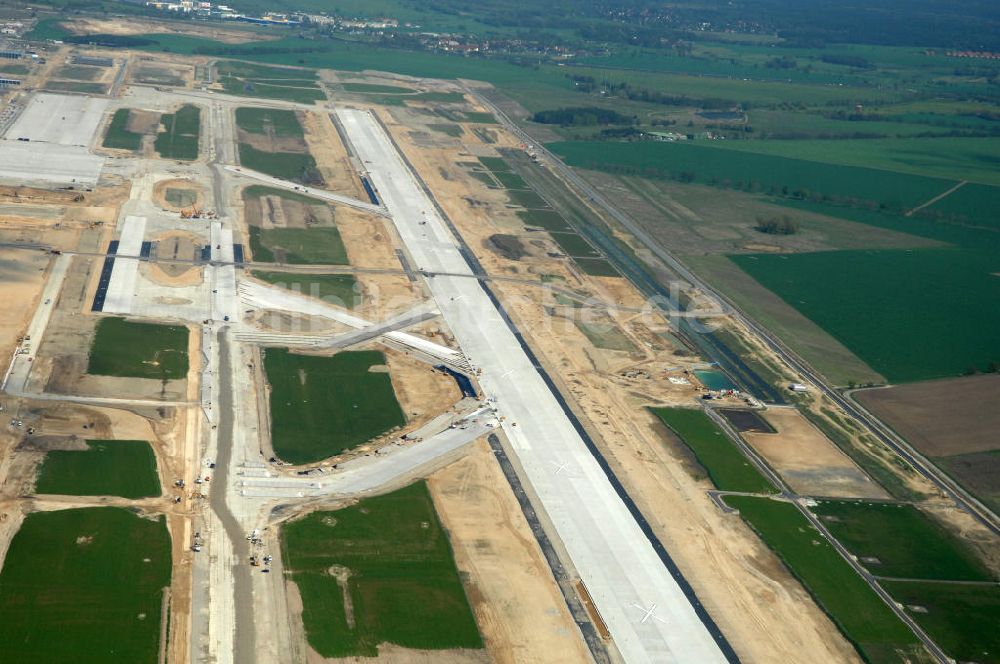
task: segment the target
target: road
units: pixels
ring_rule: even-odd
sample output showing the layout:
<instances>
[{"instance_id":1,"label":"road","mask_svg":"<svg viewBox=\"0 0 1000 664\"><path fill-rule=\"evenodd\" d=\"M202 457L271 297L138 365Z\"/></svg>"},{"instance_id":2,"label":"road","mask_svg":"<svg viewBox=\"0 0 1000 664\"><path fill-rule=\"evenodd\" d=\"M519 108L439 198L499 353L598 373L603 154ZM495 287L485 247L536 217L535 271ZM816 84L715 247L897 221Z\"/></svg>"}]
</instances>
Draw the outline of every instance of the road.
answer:
<instances>
[{"instance_id":1,"label":"road","mask_svg":"<svg viewBox=\"0 0 1000 664\"><path fill-rule=\"evenodd\" d=\"M557 173L586 199L603 210L619 223L656 257L707 296L714 298L722 309L730 314L754 334L758 340L801 376L801 381L812 385L862 425L865 429L907 462L921 475L994 534L1000 536L1000 518L965 489L921 455L881 420L825 381L818 372L774 335L747 315L723 294L699 278L643 230L641 226L621 211L568 166L529 135L493 103L468 86L466 91L495 114L505 127L525 142L532 145L545 164Z\"/></svg>"},{"instance_id":2,"label":"road","mask_svg":"<svg viewBox=\"0 0 1000 664\"><path fill-rule=\"evenodd\" d=\"M227 560L221 552L215 551L217 565L232 565L231 574L235 613L232 659L236 664L252 664L257 660L254 645L254 602L252 588L251 569L246 562L249 558L250 550L245 538L246 534L229 507L227 497L232 469L235 463L233 455L234 439L234 416L232 368L229 343L226 328L218 331L217 346L219 357L219 392L216 396L218 403L217 448L215 477L209 493L210 506L221 522L232 547L232 561Z\"/></svg>"},{"instance_id":3,"label":"road","mask_svg":"<svg viewBox=\"0 0 1000 664\"><path fill-rule=\"evenodd\" d=\"M443 316L477 373L482 391L504 417L503 428L539 500L614 639L614 644L626 662L696 661L704 664L727 662L721 635L673 576L569 418L561 404L479 281L446 276L424 280ZM473 270L442 217L375 118L364 111L341 110L337 113L379 192L410 255L423 270L472 274Z\"/></svg>"},{"instance_id":4,"label":"road","mask_svg":"<svg viewBox=\"0 0 1000 664\"><path fill-rule=\"evenodd\" d=\"M262 182L273 187L296 192L338 204L384 216L388 215L383 207L377 205L325 190L298 184L241 167L229 166L222 167L233 174Z\"/></svg>"}]
</instances>

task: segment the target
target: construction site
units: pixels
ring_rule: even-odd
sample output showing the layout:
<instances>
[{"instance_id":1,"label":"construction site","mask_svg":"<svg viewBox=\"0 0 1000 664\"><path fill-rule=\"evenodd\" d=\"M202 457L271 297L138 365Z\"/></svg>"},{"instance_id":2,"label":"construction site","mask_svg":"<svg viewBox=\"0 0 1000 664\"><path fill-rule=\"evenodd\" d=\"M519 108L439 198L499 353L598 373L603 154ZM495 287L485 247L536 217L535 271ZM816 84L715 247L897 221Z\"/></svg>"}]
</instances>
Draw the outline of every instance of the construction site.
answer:
<instances>
[{"instance_id":1,"label":"construction site","mask_svg":"<svg viewBox=\"0 0 1000 664\"><path fill-rule=\"evenodd\" d=\"M348 75L181 56L84 50L62 45L4 96L0 128L0 351L5 359L0 408L0 634L29 634L0 661L64 661L70 652L92 652L94 661L247 663L353 661L418 662L862 662L866 656L816 595L727 500L736 496L805 510L813 499L889 501L883 479L834 441L822 423L844 415L808 381L761 343L731 311L689 282L680 289L684 312L649 298L628 267L650 252L615 254L637 244L559 174L548 155L515 133L476 85L367 72ZM921 474L899 467L897 482L934 499L937 516L965 534L991 579L1000 566L990 532L944 498ZM727 485L674 410L703 413L755 481ZM76 558L82 579L40 578L19 591L36 603L30 613L6 597L10 575L33 573L25 553L43 547L53 560ZM875 601L906 637L886 647L911 661L943 661L933 640L880 594ZM694 324L728 331L752 350L731 367L692 340ZM65 650L44 643L68 612L86 612L100 597L119 603L107 577L131 588L117 610L100 611L65 634ZM69 67L92 67L104 92L56 90L48 83ZM353 92L366 86L396 88L403 102L384 103ZM777 400L741 377L768 368ZM289 100L265 94L259 80L291 80Z\"/></svg>"}]
</instances>

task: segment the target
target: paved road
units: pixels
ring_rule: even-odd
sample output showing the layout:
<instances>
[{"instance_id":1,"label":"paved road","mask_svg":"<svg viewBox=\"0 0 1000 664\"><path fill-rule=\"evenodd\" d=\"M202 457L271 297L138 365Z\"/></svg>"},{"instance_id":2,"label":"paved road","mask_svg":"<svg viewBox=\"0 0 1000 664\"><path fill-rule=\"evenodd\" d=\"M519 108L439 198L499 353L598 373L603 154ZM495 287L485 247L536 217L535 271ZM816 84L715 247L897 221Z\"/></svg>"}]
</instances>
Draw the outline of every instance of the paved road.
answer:
<instances>
[{"instance_id":1,"label":"paved road","mask_svg":"<svg viewBox=\"0 0 1000 664\"><path fill-rule=\"evenodd\" d=\"M622 212L599 192L509 118L502 110L471 88L466 90L481 103L495 113L505 127L527 143L533 145L540 158L586 198L606 212L617 221L659 259L705 294L715 298L717 302L742 323L766 346L802 377L802 381L811 384L864 426L869 432L911 465L914 469L994 534L1000 535L1000 518L974 496L917 452L901 437L874 415L828 383L805 361L774 335L748 316L724 295L699 278L659 243L654 240L633 220Z\"/></svg>"},{"instance_id":2,"label":"paved road","mask_svg":"<svg viewBox=\"0 0 1000 664\"><path fill-rule=\"evenodd\" d=\"M217 432L218 440L215 479L212 483L209 496L210 506L223 524L226 534L231 542L237 563L232 572L235 607L235 635L232 661L238 664L253 664L256 660L254 645L254 623L251 569L248 564L250 550L243 531L227 503L227 491L229 487L234 441L234 412L231 355L226 328L221 328L218 334L217 345L219 356L219 392L216 396L219 416ZM227 561L217 551L215 564L227 565Z\"/></svg>"},{"instance_id":3,"label":"paved road","mask_svg":"<svg viewBox=\"0 0 1000 664\"><path fill-rule=\"evenodd\" d=\"M383 207L325 190L313 187L308 187L241 167L223 166L224 169L236 175L263 182L273 187L296 192L350 207L384 216L388 213Z\"/></svg>"}]
</instances>

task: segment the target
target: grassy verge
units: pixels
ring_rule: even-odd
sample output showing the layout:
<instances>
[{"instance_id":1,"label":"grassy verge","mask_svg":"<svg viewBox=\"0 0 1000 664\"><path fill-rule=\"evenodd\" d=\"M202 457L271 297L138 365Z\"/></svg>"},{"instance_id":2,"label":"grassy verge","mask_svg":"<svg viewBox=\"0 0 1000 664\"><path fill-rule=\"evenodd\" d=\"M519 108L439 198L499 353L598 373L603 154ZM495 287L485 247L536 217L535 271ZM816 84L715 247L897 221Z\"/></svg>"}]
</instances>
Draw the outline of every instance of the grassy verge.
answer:
<instances>
[{"instance_id":1,"label":"grassy verge","mask_svg":"<svg viewBox=\"0 0 1000 664\"><path fill-rule=\"evenodd\" d=\"M239 128L245 131L256 134L267 134L270 130L278 137L289 137L304 138L304 132L294 111L251 107L240 107L235 110L235 120Z\"/></svg>"},{"instance_id":2,"label":"grassy verge","mask_svg":"<svg viewBox=\"0 0 1000 664\"><path fill-rule=\"evenodd\" d=\"M7 662L91 662L105 664L156 664L160 631L162 589L170 584L171 572L170 538L163 520L144 519L121 508L83 508L29 514L13 539L0 576L0 640L3 644L1 659Z\"/></svg>"},{"instance_id":3,"label":"grassy verge","mask_svg":"<svg viewBox=\"0 0 1000 664\"><path fill-rule=\"evenodd\" d=\"M350 264L339 232L336 228L326 227L307 229L261 229L255 226L249 226L249 232L251 249L255 262L282 262L290 264L311 264L344 265ZM276 253L280 253L283 257L282 261L277 260Z\"/></svg>"},{"instance_id":4,"label":"grassy verge","mask_svg":"<svg viewBox=\"0 0 1000 664\"><path fill-rule=\"evenodd\" d=\"M282 527L282 547L285 564L302 596L303 620L309 644L323 657L376 656L379 643L392 643L403 647L423 649L482 648L482 641L454 562L450 544L439 521L425 483L421 482L387 495L366 499L351 507L333 512L316 512ZM348 619L342 583L346 586L353 620ZM338 582L330 570L342 570L347 582Z\"/></svg>"},{"instance_id":5,"label":"grassy verge","mask_svg":"<svg viewBox=\"0 0 1000 664\"><path fill-rule=\"evenodd\" d=\"M345 274L299 274L286 272L264 271L254 270L251 274L256 278L313 297L342 306L353 308L358 302L359 293L357 289L357 281L353 275Z\"/></svg>"},{"instance_id":6,"label":"grassy verge","mask_svg":"<svg viewBox=\"0 0 1000 664\"><path fill-rule=\"evenodd\" d=\"M184 378L188 370L188 331L186 327L129 322L122 318L106 317L98 323L88 362L88 373L98 375L147 378L166 380Z\"/></svg>"},{"instance_id":7,"label":"grassy verge","mask_svg":"<svg viewBox=\"0 0 1000 664\"><path fill-rule=\"evenodd\" d=\"M84 451L56 450L49 451L38 470L36 493L63 495L101 496L110 495L133 499L159 496L161 492L155 457L149 443L144 441L92 441L86 441L88 449Z\"/></svg>"},{"instance_id":8,"label":"grassy verge","mask_svg":"<svg viewBox=\"0 0 1000 664\"><path fill-rule=\"evenodd\" d=\"M669 408L650 408L652 412L679 437L695 456L718 490L759 493L774 493L778 490L755 468L717 425L701 409Z\"/></svg>"},{"instance_id":9,"label":"grassy verge","mask_svg":"<svg viewBox=\"0 0 1000 664\"><path fill-rule=\"evenodd\" d=\"M103 141L103 147L115 149L119 149L137 151L141 146L143 135L138 133L132 132L127 129L127 125L130 117L130 109L123 108L116 111L109 125Z\"/></svg>"},{"instance_id":10,"label":"grassy verge","mask_svg":"<svg viewBox=\"0 0 1000 664\"><path fill-rule=\"evenodd\" d=\"M161 122L165 130L157 136L154 146L157 153L164 158L191 161L197 159L200 128L200 109L193 105L184 105L175 114L165 114L161 116Z\"/></svg>"},{"instance_id":11,"label":"grassy verge","mask_svg":"<svg viewBox=\"0 0 1000 664\"><path fill-rule=\"evenodd\" d=\"M1000 622L1000 590L997 586L967 585L939 582L885 581L883 585L893 598L905 605L910 615L947 654L958 661L991 664L1000 663L1000 630L995 629Z\"/></svg>"},{"instance_id":12,"label":"grassy verge","mask_svg":"<svg viewBox=\"0 0 1000 664\"><path fill-rule=\"evenodd\" d=\"M821 501L811 510L822 519L833 535L872 573L878 576L961 581L993 581L993 576L970 550L949 532L911 505L846 501Z\"/></svg>"},{"instance_id":13,"label":"grassy verge","mask_svg":"<svg viewBox=\"0 0 1000 664\"><path fill-rule=\"evenodd\" d=\"M405 418L396 398L388 372L371 369L385 364L385 354L375 351L342 352L330 357L291 354L287 349L268 349L265 354L264 365L270 388L271 435L275 453L283 460L297 464L311 463L332 456L387 432L405 423Z\"/></svg>"},{"instance_id":14,"label":"grassy verge","mask_svg":"<svg viewBox=\"0 0 1000 664\"><path fill-rule=\"evenodd\" d=\"M875 664L905 662L906 656L923 652L916 637L879 597L793 505L768 499L740 496L725 496L725 502L739 511L742 518L749 524L801 582L843 633L855 646L866 660Z\"/></svg>"},{"instance_id":15,"label":"grassy verge","mask_svg":"<svg viewBox=\"0 0 1000 664\"><path fill-rule=\"evenodd\" d=\"M314 159L311 154L291 152L269 152L258 150L247 143L239 143L239 149L240 163L247 168L280 178L297 182L309 184L314 184L322 181Z\"/></svg>"}]
</instances>

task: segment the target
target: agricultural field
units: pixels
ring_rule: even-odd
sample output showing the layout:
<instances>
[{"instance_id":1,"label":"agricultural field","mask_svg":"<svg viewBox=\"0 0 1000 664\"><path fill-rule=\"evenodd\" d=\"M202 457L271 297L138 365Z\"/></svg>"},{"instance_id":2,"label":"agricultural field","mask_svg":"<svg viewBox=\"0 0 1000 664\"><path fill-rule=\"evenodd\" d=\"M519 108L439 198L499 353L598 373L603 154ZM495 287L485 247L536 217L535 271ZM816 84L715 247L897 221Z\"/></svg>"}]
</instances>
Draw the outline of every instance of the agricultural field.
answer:
<instances>
[{"instance_id":1,"label":"agricultural field","mask_svg":"<svg viewBox=\"0 0 1000 664\"><path fill-rule=\"evenodd\" d=\"M552 143L547 146L573 166L657 178L682 178L686 181L713 184L727 188L734 187L752 192L772 192L776 194L824 195L837 199L874 202L893 209L908 210L920 205L943 193L956 184L954 180L862 167L831 164L799 158L793 158L711 147L711 141L622 143L618 142L570 142Z\"/></svg>"},{"instance_id":2,"label":"agricultural field","mask_svg":"<svg viewBox=\"0 0 1000 664\"><path fill-rule=\"evenodd\" d=\"M759 472L716 424L701 409L673 408L650 408L651 412L655 415L690 449L717 489L724 491L732 491L756 493L774 493L778 490Z\"/></svg>"},{"instance_id":3,"label":"agricultural field","mask_svg":"<svg viewBox=\"0 0 1000 664\"><path fill-rule=\"evenodd\" d=\"M791 504L770 499L745 496L724 496L724 502L739 511L740 515L776 554L807 589L820 606L858 650L865 660L874 664L893 663L901 664L912 656L917 656L918 662L923 651L915 636L853 569L844 560L824 537L814 529L801 513Z\"/></svg>"},{"instance_id":4,"label":"agricultural field","mask_svg":"<svg viewBox=\"0 0 1000 664\"><path fill-rule=\"evenodd\" d=\"M164 158L190 161L197 160L200 130L200 108L189 104L183 106L172 114L163 114L160 119L164 130L157 136L154 147L157 153Z\"/></svg>"},{"instance_id":5,"label":"agricultural field","mask_svg":"<svg viewBox=\"0 0 1000 664\"><path fill-rule=\"evenodd\" d=\"M955 181L965 180L986 185L1000 185L1000 176L994 167L994 157L1000 150L1000 138L972 137L929 138L856 139L850 140L770 140L714 141L703 143L713 148L790 158L831 164L933 176Z\"/></svg>"},{"instance_id":6,"label":"agricultural field","mask_svg":"<svg viewBox=\"0 0 1000 664\"><path fill-rule=\"evenodd\" d=\"M994 581L994 577L970 550L948 531L912 505L893 503L853 501L823 501L810 508L824 523L829 530L871 573L880 577L915 579L963 581Z\"/></svg>"},{"instance_id":7,"label":"agricultural field","mask_svg":"<svg viewBox=\"0 0 1000 664\"><path fill-rule=\"evenodd\" d=\"M141 147L143 134L131 131L128 128L131 111L126 108L116 110L106 132L102 145L107 148L135 151Z\"/></svg>"},{"instance_id":8,"label":"agricultural field","mask_svg":"<svg viewBox=\"0 0 1000 664\"><path fill-rule=\"evenodd\" d=\"M1000 307L982 307L983 302L1000 301L1000 281L994 275L1000 271L1000 255L985 251L948 249L820 252L790 255L759 254L731 256L732 260L750 276L821 327L892 383L957 376L971 368L981 370L997 357L995 329L1000 329ZM913 275L919 275L919 287L915 287Z\"/></svg>"},{"instance_id":9,"label":"agricultural field","mask_svg":"<svg viewBox=\"0 0 1000 664\"><path fill-rule=\"evenodd\" d=\"M216 64L218 79L226 93L242 96L270 99L279 99L307 103L326 99L326 95L318 85L316 72L309 69L298 69L279 67L273 67L245 62L221 61Z\"/></svg>"},{"instance_id":10,"label":"agricultural field","mask_svg":"<svg viewBox=\"0 0 1000 664\"><path fill-rule=\"evenodd\" d=\"M96 334L90 350L87 373L98 375L174 380L185 378L188 370L188 331L186 327L130 322L122 318L104 317L97 323Z\"/></svg>"},{"instance_id":11,"label":"agricultural field","mask_svg":"<svg viewBox=\"0 0 1000 664\"><path fill-rule=\"evenodd\" d=\"M942 468L986 504L1000 511L1000 446L995 435L1000 423L1000 412L994 407L1000 397L1000 374L985 374L944 380L928 381L874 390L865 390L855 393L854 397L902 436L921 453Z\"/></svg>"},{"instance_id":12,"label":"agricultural field","mask_svg":"<svg viewBox=\"0 0 1000 664\"><path fill-rule=\"evenodd\" d=\"M294 111L244 107L236 110L240 161L243 166L277 177L306 184L323 185L322 177L304 139L304 132L298 117Z\"/></svg>"},{"instance_id":13,"label":"agricultural field","mask_svg":"<svg viewBox=\"0 0 1000 664\"><path fill-rule=\"evenodd\" d=\"M153 664L157 663L161 626L161 601L163 589L171 583L171 541L163 518L143 518L123 508L84 508L29 514L12 540L0 577L0 640L4 645L0 658L9 662L57 662Z\"/></svg>"},{"instance_id":14,"label":"agricultural field","mask_svg":"<svg viewBox=\"0 0 1000 664\"><path fill-rule=\"evenodd\" d=\"M354 276L349 274L301 274L285 272L265 271L255 270L251 272L253 277L269 283L341 306L352 308L359 303L360 295L357 282Z\"/></svg>"},{"instance_id":15,"label":"agricultural field","mask_svg":"<svg viewBox=\"0 0 1000 664\"><path fill-rule=\"evenodd\" d=\"M348 508L330 512L316 512L282 526L282 552L285 565L302 596L303 620L309 644L323 657L376 656L380 643L390 643L407 648L434 650L456 648L482 648L482 642L445 533L438 519L426 483L420 482L395 492L363 500Z\"/></svg>"},{"instance_id":16,"label":"agricultural field","mask_svg":"<svg viewBox=\"0 0 1000 664\"><path fill-rule=\"evenodd\" d=\"M893 598L905 605L909 614L947 654L958 661L997 664L1000 660L1000 632L995 628L1000 622L1000 588L996 585L970 585L939 582L935 583L887 580L882 584Z\"/></svg>"},{"instance_id":17,"label":"agricultural field","mask_svg":"<svg viewBox=\"0 0 1000 664\"><path fill-rule=\"evenodd\" d=\"M285 349L266 349L264 357L264 367L269 385L272 444L276 454L283 460L295 464L311 463L333 456L405 424L405 417L396 398L389 373L385 368L385 355L378 351L346 351L328 357L294 354Z\"/></svg>"},{"instance_id":18,"label":"agricultural field","mask_svg":"<svg viewBox=\"0 0 1000 664\"><path fill-rule=\"evenodd\" d=\"M85 450L52 450L47 452L38 472L35 491L40 494L92 496L118 496L131 499L160 496L161 491L155 456L148 442L144 441L107 440L87 440Z\"/></svg>"}]
</instances>

